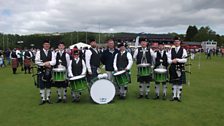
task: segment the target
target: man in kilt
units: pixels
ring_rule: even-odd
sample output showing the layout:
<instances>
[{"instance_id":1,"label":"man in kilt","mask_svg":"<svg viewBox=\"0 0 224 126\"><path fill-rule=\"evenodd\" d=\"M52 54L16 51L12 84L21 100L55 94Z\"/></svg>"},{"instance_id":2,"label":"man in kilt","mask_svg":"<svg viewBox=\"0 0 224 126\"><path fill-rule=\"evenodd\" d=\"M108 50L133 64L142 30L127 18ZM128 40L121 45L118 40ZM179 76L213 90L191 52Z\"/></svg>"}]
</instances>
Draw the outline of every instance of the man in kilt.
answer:
<instances>
[{"instance_id":1,"label":"man in kilt","mask_svg":"<svg viewBox=\"0 0 224 126\"><path fill-rule=\"evenodd\" d=\"M147 39L145 38L140 38L139 41L141 45L141 47L137 48L134 53L133 57L134 57L135 60L136 58L136 64L139 65L144 64L148 64L149 66L147 67L151 67L153 65L154 51L152 49L148 48L148 46ZM137 80L139 83L139 94L138 98L140 99L143 98L144 94L145 91L145 98L148 99L149 99L150 83L151 80L152 82L152 74L149 75L145 76L138 75Z\"/></svg>"},{"instance_id":2,"label":"man in kilt","mask_svg":"<svg viewBox=\"0 0 224 126\"><path fill-rule=\"evenodd\" d=\"M169 70L170 78L170 82L171 82L173 86L172 89L173 95L171 101L177 100L177 101L181 102L182 84L185 84L186 82L186 78L184 65L187 61L187 51L183 48L180 46L181 42L180 38L175 36L174 41L175 48L172 48L169 53L168 56L168 63L171 64Z\"/></svg>"}]
</instances>

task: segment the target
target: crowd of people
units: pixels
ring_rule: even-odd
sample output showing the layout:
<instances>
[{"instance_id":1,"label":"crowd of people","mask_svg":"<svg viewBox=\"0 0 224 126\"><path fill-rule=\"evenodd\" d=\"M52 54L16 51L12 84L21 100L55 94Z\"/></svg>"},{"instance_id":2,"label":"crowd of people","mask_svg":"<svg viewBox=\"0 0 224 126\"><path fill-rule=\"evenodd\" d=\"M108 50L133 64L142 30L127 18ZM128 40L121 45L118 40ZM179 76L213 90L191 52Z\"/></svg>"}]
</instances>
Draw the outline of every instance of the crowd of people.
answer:
<instances>
[{"instance_id":1,"label":"crowd of people","mask_svg":"<svg viewBox=\"0 0 224 126\"><path fill-rule=\"evenodd\" d=\"M93 85L93 81L99 74L100 69L104 68L107 74L107 79L114 83L116 89L116 93L120 99L126 99L128 91L128 84L120 85L114 79L114 74L124 70L128 78L128 83L131 83L131 75L130 71L134 61L136 61L137 67L137 82L139 82L139 93L138 98L141 99L144 97L149 100L149 95L151 83L155 80L155 100L160 99L160 83L162 86L162 99L167 100L167 84L169 81L172 85L172 97L169 101L177 101L181 102L182 84L186 84L186 78L184 65L187 61L188 55L187 50L181 47L181 39L175 36L174 43L175 48L165 49L163 43L159 43L157 47L151 48L146 38L139 38L140 47L131 50L126 43L122 42L118 43L116 47L113 39L109 39L107 42L107 48L99 48L95 39L89 40L90 48L79 48L75 47L72 49L65 48L64 42L59 42L57 49L52 49L48 40L43 42L43 48L39 49L29 49L25 48L24 50L15 49L11 50L7 49L4 53L0 52L0 66L11 65L13 74L16 74L18 66L21 66L21 70L26 74L31 74L32 65L35 64L38 66L37 85L40 90L40 94L41 100L40 105L47 103L51 104L52 103L50 99L52 86L57 87L58 103L67 101L67 88L69 84L68 79L60 82L52 82L52 69L61 67L62 65L66 70L66 74L67 78L71 78L77 76L84 75L86 76L89 88ZM165 80L155 79L152 72L146 75L140 74L138 69L142 67L148 67L154 71L157 69L165 69ZM79 102L81 97L81 92L78 92L71 90L73 102ZM6 60L4 64L4 55ZM192 53L195 51L188 50ZM101 68L102 64L104 67Z\"/></svg>"}]
</instances>

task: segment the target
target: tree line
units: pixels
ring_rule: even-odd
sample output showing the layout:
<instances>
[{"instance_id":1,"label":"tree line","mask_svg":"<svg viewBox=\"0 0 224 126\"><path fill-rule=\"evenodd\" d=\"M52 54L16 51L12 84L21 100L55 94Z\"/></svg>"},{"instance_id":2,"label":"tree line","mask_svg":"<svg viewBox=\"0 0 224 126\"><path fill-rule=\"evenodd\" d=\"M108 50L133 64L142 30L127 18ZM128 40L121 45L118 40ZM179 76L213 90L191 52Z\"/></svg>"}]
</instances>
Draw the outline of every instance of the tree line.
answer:
<instances>
[{"instance_id":1,"label":"tree line","mask_svg":"<svg viewBox=\"0 0 224 126\"><path fill-rule=\"evenodd\" d=\"M58 33L38 34L26 35L10 34L6 34L0 33L0 49L13 48L25 48L23 47L32 48L30 47L40 48L44 40L48 39L53 47L56 47L58 41L63 41L65 44L67 46L80 42L88 43L89 39L94 38L100 43L105 43L107 39L112 38L116 38L116 36L122 36L120 35L131 34L129 33L98 33L94 32L74 31L75 32ZM224 35L219 35L208 26L203 26L199 28L198 29L196 25L191 25L186 29L186 34L168 33L174 36L178 35L179 36L185 41L201 42L202 41L212 40L217 41L219 46L224 46ZM19 41L20 43L17 42Z\"/></svg>"}]
</instances>

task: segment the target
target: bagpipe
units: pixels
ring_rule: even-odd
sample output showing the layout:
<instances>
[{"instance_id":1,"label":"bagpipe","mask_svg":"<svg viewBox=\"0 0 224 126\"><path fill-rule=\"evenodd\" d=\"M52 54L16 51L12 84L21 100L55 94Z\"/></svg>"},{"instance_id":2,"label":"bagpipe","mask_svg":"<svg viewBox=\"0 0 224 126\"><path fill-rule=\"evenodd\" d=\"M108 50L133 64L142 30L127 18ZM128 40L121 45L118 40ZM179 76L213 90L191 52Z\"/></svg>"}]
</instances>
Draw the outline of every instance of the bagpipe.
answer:
<instances>
[{"instance_id":1,"label":"bagpipe","mask_svg":"<svg viewBox=\"0 0 224 126\"><path fill-rule=\"evenodd\" d=\"M189 53L189 55L185 57L183 57L187 59L187 63L179 63L175 64L175 70L177 77L178 78L170 79L171 84L173 81L180 81L180 79L183 84L187 84L190 85L190 81L191 69L191 64L192 66L191 60L191 56ZM187 74L189 75L186 75Z\"/></svg>"},{"instance_id":2,"label":"bagpipe","mask_svg":"<svg viewBox=\"0 0 224 126\"><path fill-rule=\"evenodd\" d=\"M57 68L50 67L49 69L49 67L45 67L43 62L41 60L40 62L36 62L35 66L33 66L31 67L32 71L32 76L34 81L34 85L38 87L39 87L39 81L41 81L51 83L52 88L53 87L57 87L56 82L66 82L67 84L67 80L68 81L66 68L62 65L61 66L61 62L58 63L60 63L57 67Z\"/></svg>"},{"instance_id":3,"label":"bagpipe","mask_svg":"<svg viewBox=\"0 0 224 126\"><path fill-rule=\"evenodd\" d=\"M52 80L52 68L44 67L44 63L41 61L39 62L38 62L33 66L31 67L32 71L32 76L34 81L34 85L38 88L39 87L39 83L40 79L45 82L51 82Z\"/></svg>"}]
</instances>

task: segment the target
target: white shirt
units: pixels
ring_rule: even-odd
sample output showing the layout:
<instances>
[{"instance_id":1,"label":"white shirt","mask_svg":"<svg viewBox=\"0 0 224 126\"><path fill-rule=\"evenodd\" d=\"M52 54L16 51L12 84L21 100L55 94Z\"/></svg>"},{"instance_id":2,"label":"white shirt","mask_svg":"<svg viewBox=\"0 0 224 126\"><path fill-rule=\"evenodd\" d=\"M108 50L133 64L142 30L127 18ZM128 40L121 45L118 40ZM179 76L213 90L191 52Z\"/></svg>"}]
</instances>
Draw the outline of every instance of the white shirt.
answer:
<instances>
[{"instance_id":1,"label":"white shirt","mask_svg":"<svg viewBox=\"0 0 224 126\"><path fill-rule=\"evenodd\" d=\"M181 59L177 58L177 62L180 63L186 63L187 61L187 52L184 48L183 50L183 54ZM171 64L172 62L171 56L172 54L171 55L172 50L172 48L168 53L168 63ZM179 52L180 46L177 47L175 47L175 51L178 50ZM177 52L176 51L176 53L177 53Z\"/></svg>"},{"instance_id":2,"label":"white shirt","mask_svg":"<svg viewBox=\"0 0 224 126\"><path fill-rule=\"evenodd\" d=\"M132 55L128 52L127 53L128 64L126 68L128 70L130 70L133 63ZM118 71L117 64L117 58L118 52L115 56L114 60L113 65L115 71ZM123 54L127 51L124 51L120 54Z\"/></svg>"},{"instance_id":3,"label":"white shirt","mask_svg":"<svg viewBox=\"0 0 224 126\"><path fill-rule=\"evenodd\" d=\"M55 54L52 50L51 54L52 53L51 61L49 61L50 65L53 66L57 63L56 62ZM35 63L36 63L41 61L40 56L40 51L41 50L37 51L35 58ZM43 49L46 54L47 50Z\"/></svg>"},{"instance_id":4,"label":"white shirt","mask_svg":"<svg viewBox=\"0 0 224 126\"><path fill-rule=\"evenodd\" d=\"M72 60L70 60L68 68L68 75L69 77L73 77L74 76L72 70ZM84 60L82 60L82 68L83 66L81 75L85 75L86 73L86 66ZM78 63L80 59L81 58L77 58L76 61L76 63Z\"/></svg>"},{"instance_id":5,"label":"white shirt","mask_svg":"<svg viewBox=\"0 0 224 126\"><path fill-rule=\"evenodd\" d=\"M156 58L155 54L156 55L154 51L150 48L150 50L149 48L152 59L152 62L154 65L155 61L155 56ZM133 56L134 60L136 60L138 53L138 48L137 48L134 53ZM143 50L146 49L148 48L143 48Z\"/></svg>"},{"instance_id":6,"label":"white shirt","mask_svg":"<svg viewBox=\"0 0 224 126\"><path fill-rule=\"evenodd\" d=\"M17 58L21 58L20 53L22 52L20 50L16 50L16 52Z\"/></svg>"},{"instance_id":7,"label":"white shirt","mask_svg":"<svg viewBox=\"0 0 224 126\"><path fill-rule=\"evenodd\" d=\"M92 53L90 49L88 50L86 50L85 56L86 66L89 73L92 73L91 68L90 62ZM97 48L91 48L97 53L98 53L96 49Z\"/></svg>"},{"instance_id":8,"label":"white shirt","mask_svg":"<svg viewBox=\"0 0 224 126\"><path fill-rule=\"evenodd\" d=\"M70 62L70 57L69 54L65 53L65 58L66 58L67 66L64 67L68 68ZM64 50L61 51L59 51L55 53L55 59L57 57L57 54L59 53L61 57L61 54L63 55L64 52ZM62 53L60 54L60 53Z\"/></svg>"}]
</instances>

